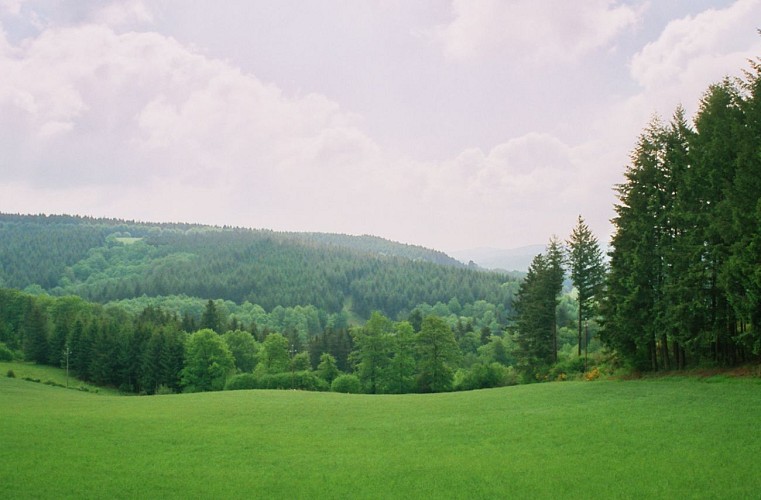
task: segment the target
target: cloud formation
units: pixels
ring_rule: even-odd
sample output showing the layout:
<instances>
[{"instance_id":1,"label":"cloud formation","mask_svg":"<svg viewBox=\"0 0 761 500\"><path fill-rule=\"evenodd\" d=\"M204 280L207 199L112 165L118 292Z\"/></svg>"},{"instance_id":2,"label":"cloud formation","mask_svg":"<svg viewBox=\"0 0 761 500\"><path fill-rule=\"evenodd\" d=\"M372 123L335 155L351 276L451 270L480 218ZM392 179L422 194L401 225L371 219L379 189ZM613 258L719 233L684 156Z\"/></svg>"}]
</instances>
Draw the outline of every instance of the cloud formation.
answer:
<instances>
[{"instance_id":1,"label":"cloud formation","mask_svg":"<svg viewBox=\"0 0 761 500\"><path fill-rule=\"evenodd\" d=\"M434 40L441 44L446 54L455 60L465 60L495 53L525 62L543 63L572 61L593 50L614 46L616 36L637 23L642 11L642 7L634 7L611 0L583 0L571 2L560 0L541 2L530 0L521 0L506 2L495 0L453 0L452 5L453 20L448 24L440 26L432 33Z\"/></svg>"},{"instance_id":2,"label":"cloud formation","mask_svg":"<svg viewBox=\"0 0 761 500\"><path fill-rule=\"evenodd\" d=\"M306 90L285 92L286 85L236 61L214 57L162 30L161 22L180 4L164 3L159 16L148 3L129 0L114 3L84 2L78 11L40 14L21 2L5 2L0 40L0 211L72 213L163 221L183 221L295 230L367 233L448 250L479 246L517 246L546 241L553 232L563 237L581 213L605 241L613 199L612 185L619 181L630 149L653 110L668 115L681 99L691 104L708 84L743 66L743 60L760 50L752 20L761 16L760 0L739 0L728 7L675 18L631 52L605 62L619 61L618 75L593 66L595 51L614 49L624 33L647 20L643 6L600 0L580 2L452 2L452 21L430 31L438 46L404 32L394 39L400 60L420 50L419 59L405 59L400 71L430 63L415 77L426 80L411 88L418 92L439 78L451 78L451 85L436 88L437 118L454 128L461 116L466 128L479 126L488 104L471 111L473 100L544 103L551 94L560 107L566 81L543 81L529 70L521 90L477 85L495 75L505 58L542 64L561 59L571 76L582 60L591 80L614 76L620 80L600 83L596 101L570 102L544 117L534 113L499 116L488 123L502 125L491 144L466 140L441 146L448 152L437 158L415 157L367 132L371 116L359 116L337 95L312 89L309 81L287 87ZM570 118L569 109L588 110L566 135L556 123ZM341 86L371 82L370 92L382 92L390 83L362 76ZM33 28L11 33L12 24L26 15ZM400 126L418 118L402 107L395 121ZM476 96L484 87L501 95ZM435 122L428 132L434 139L441 125ZM465 82L466 94L453 93ZM426 96L404 95L410 102Z\"/></svg>"}]
</instances>

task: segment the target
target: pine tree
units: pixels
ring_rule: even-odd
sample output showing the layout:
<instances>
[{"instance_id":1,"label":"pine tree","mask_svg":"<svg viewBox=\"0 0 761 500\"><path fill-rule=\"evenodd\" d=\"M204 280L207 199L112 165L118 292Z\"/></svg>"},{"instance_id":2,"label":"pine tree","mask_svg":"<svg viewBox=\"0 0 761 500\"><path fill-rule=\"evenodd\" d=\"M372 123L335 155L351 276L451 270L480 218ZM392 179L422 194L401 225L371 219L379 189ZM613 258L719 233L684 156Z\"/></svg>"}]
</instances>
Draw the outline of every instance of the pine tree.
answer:
<instances>
[{"instance_id":1,"label":"pine tree","mask_svg":"<svg viewBox=\"0 0 761 500\"><path fill-rule=\"evenodd\" d=\"M21 328L23 333L25 357L29 360L40 364L44 364L48 362L48 354L49 350L48 339L48 326L47 317L42 307L33 302L27 310L22 321Z\"/></svg>"},{"instance_id":2,"label":"pine tree","mask_svg":"<svg viewBox=\"0 0 761 500\"><path fill-rule=\"evenodd\" d=\"M605 276L605 270L601 251L597 240L580 215L577 222L567 243L568 247L568 263L570 270L571 279L577 291L578 313L578 353L581 357L583 323L593 317L598 311L597 304L600 299ZM585 347L589 339L585 339L584 343Z\"/></svg>"},{"instance_id":3,"label":"pine tree","mask_svg":"<svg viewBox=\"0 0 761 500\"><path fill-rule=\"evenodd\" d=\"M516 304L516 336L518 367L525 375L528 380L534 380L544 372L555 359L555 328L556 318L555 314L556 302L555 271L545 255L539 254L534 257L531 263L526 276L520 287Z\"/></svg>"}]
</instances>

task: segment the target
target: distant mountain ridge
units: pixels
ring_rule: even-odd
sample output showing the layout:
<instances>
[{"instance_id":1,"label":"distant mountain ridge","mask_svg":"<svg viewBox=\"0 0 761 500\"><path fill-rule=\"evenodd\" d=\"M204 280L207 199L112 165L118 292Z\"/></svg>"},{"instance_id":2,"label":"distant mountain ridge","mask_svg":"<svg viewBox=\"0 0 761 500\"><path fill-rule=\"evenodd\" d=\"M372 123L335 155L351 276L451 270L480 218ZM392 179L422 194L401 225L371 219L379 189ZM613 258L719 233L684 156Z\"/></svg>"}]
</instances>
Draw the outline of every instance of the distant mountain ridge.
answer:
<instances>
[{"instance_id":1,"label":"distant mountain ridge","mask_svg":"<svg viewBox=\"0 0 761 500\"><path fill-rule=\"evenodd\" d=\"M495 304L510 304L516 278L505 274L470 268L442 252L394 242L378 237L315 233L290 233L267 230L171 223L152 223L62 215L24 215L0 214L0 286L56 295L76 295L91 301L103 303L133 298L181 295L200 298L229 300L239 304L249 302L271 310L278 306L289 307L312 305L331 313L349 311L366 318L375 309L391 317L410 312L416 305L456 302L467 304L482 300Z\"/></svg>"},{"instance_id":2,"label":"distant mountain ridge","mask_svg":"<svg viewBox=\"0 0 761 500\"><path fill-rule=\"evenodd\" d=\"M503 249L482 247L465 250L450 252L453 257L465 263L472 261L480 267L493 270L526 272L533 258L540 253L544 253L546 249L546 245L538 244L507 249Z\"/></svg>"}]
</instances>

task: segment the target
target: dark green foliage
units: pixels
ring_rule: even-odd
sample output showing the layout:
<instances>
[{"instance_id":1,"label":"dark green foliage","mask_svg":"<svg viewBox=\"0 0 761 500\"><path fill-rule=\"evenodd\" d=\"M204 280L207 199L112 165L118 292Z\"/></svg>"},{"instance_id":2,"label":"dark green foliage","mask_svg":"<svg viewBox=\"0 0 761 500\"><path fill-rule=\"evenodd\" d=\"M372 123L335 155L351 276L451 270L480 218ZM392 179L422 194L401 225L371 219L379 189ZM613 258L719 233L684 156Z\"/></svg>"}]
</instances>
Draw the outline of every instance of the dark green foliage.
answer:
<instances>
[{"instance_id":1,"label":"dark green foliage","mask_svg":"<svg viewBox=\"0 0 761 500\"><path fill-rule=\"evenodd\" d=\"M200 329L209 329L217 333L222 333L225 329L225 322L217 308L213 300L209 299L199 324Z\"/></svg>"},{"instance_id":2,"label":"dark green foliage","mask_svg":"<svg viewBox=\"0 0 761 500\"><path fill-rule=\"evenodd\" d=\"M28 308L25 313L20 327L22 335L25 355L28 360L43 364L48 362L49 345L48 344L48 333L49 327L46 314L42 306L35 303Z\"/></svg>"},{"instance_id":3,"label":"dark green foliage","mask_svg":"<svg viewBox=\"0 0 761 500\"><path fill-rule=\"evenodd\" d=\"M668 127L654 119L641 136L626 174L626 182L620 186L606 295L603 306L604 324L602 339L636 368L652 370L682 368L688 365L708 362L729 365L758 359L761 352L761 295L759 286L761 215L761 158L758 147L761 138L759 65L754 62L745 82L724 81L710 87L704 96L692 130L687 124L682 110L678 109Z\"/></svg>"},{"instance_id":4,"label":"dark green foliage","mask_svg":"<svg viewBox=\"0 0 761 500\"><path fill-rule=\"evenodd\" d=\"M266 231L173 224L139 224L131 222L61 216L45 217L0 215L0 256L5 264L0 271L0 283L21 289L36 284L54 294L74 294L93 301L102 302L145 296L181 295L255 303L270 311L275 308L310 304L326 312L339 313L348 303L361 317L368 317L372 310L378 310L390 317L396 317L422 303L450 302L454 298L463 305L482 298L491 302L505 304L510 300L509 290L500 285L512 279L505 275L468 269L438 252L368 237L277 233ZM200 318L188 317L184 330L191 332ZM222 333L225 325L215 327L213 318L207 318L212 323L201 325Z\"/></svg>"},{"instance_id":5,"label":"dark green foliage","mask_svg":"<svg viewBox=\"0 0 761 500\"><path fill-rule=\"evenodd\" d=\"M228 378L224 388L226 390L244 390L257 389L259 388L258 379L253 373L241 373Z\"/></svg>"},{"instance_id":6,"label":"dark green foliage","mask_svg":"<svg viewBox=\"0 0 761 500\"><path fill-rule=\"evenodd\" d=\"M540 254L533 259L525 279L521 285L516 306L517 313L515 340L517 347L516 354L521 371L530 375L529 379L546 369L556 358L556 312L558 288L556 282L557 275L551 262L544 255Z\"/></svg>"},{"instance_id":7,"label":"dark green foliage","mask_svg":"<svg viewBox=\"0 0 761 500\"><path fill-rule=\"evenodd\" d=\"M582 337L582 333L586 330L584 323L595 316L598 310L597 306L602 294L605 272L601 251L597 240L580 215L577 222L567 243L568 247L568 263L571 279L577 292L578 314L577 332L578 336L578 355L582 354L582 347L588 343L586 336Z\"/></svg>"},{"instance_id":8,"label":"dark green foliage","mask_svg":"<svg viewBox=\"0 0 761 500\"><path fill-rule=\"evenodd\" d=\"M9 369L6 374L7 377L10 378L14 378L16 377L15 372L11 369Z\"/></svg>"}]
</instances>

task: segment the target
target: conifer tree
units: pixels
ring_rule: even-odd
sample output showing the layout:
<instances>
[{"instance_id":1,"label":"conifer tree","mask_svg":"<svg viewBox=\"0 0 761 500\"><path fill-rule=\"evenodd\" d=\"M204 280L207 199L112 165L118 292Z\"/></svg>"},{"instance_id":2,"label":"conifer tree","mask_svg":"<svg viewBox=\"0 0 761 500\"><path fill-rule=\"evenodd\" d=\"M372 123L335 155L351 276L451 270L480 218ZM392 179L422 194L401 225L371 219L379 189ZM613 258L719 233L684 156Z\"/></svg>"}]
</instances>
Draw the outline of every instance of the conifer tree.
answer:
<instances>
[{"instance_id":1,"label":"conifer tree","mask_svg":"<svg viewBox=\"0 0 761 500\"><path fill-rule=\"evenodd\" d=\"M578 311L578 354L581 355L582 341L582 330L583 322L593 317L597 311L597 302L601 297L602 288L605 276L605 270L601 251L597 240L580 215L577 222L567 243L568 247L568 263L570 271L571 279L577 291Z\"/></svg>"}]
</instances>

